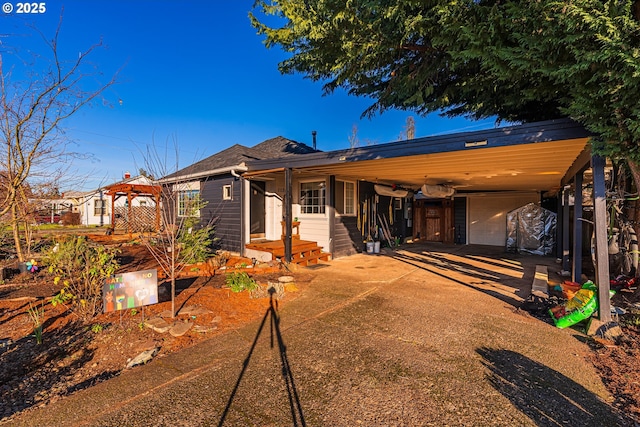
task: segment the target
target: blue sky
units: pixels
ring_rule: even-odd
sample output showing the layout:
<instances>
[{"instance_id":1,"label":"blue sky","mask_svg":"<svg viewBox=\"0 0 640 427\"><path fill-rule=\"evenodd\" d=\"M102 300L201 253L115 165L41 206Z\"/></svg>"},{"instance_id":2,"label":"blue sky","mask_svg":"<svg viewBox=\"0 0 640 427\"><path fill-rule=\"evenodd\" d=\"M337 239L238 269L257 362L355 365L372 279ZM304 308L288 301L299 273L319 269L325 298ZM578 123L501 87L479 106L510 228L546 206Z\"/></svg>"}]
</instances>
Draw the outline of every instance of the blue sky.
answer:
<instances>
[{"instance_id":1,"label":"blue sky","mask_svg":"<svg viewBox=\"0 0 640 427\"><path fill-rule=\"evenodd\" d=\"M238 143L249 146L279 135L311 145L311 130L317 130L318 149L327 150L348 148L352 125L357 125L361 145L396 141L409 115L415 116L417 137L450 132L492 128L494 120L472 122L462 118L444 119L436 114L421 118L410 112L390 111L370 119L359 117L372 100L347 96L343 91L323 97L321 83L308 81L300 75L281 75L276 66L286 55L278 49L267 50L247 17L254 0L212 1L140 0L136 1L98 0L46 1L46 12L39 14L16 14L17 2L10 0L15 9L11 14L0 13L0 49L5 69L13 57L26 57L30 52L44 54L46 50L41 38L29 25L34 26L51 39L64 6L60 45L63 58L74 58L89 46L102 40L105 46L89 58L102 74L101 81L106 82L118 71L118 83L105 92L103 98L64 123L67 135L75 141L75 150L92 156L91 160L75 161L73 170L91 177L77 186L88 189L119 180L126 170L134 174L145 164L140 150L152 143L163 148L168 141L178 141L180 168Z\"/></svg>"}]
</instances>

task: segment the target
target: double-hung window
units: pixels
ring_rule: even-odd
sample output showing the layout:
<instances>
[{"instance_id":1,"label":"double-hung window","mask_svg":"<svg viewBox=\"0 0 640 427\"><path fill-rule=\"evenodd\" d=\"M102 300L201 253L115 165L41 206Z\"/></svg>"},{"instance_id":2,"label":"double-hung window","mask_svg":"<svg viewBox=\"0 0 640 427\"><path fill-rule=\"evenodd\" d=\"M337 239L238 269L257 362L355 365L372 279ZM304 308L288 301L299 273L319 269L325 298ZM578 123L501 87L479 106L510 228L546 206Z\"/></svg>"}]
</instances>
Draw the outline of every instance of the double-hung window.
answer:
<instances>
[{"instance_id":1,"label":"double-hung window","mask_svg":"<svg viewBox=\"0 0 640 427\"><path fill-rule=\"evenodd\" d=\"M336 212L340 215L351 216L355 215L356 209L356 199L355 182L345 181L336 181L335 192L335 204Z\"/></svg>"},{"instance_id":2,"label":"double-hung window","mask_svg":"<svg viewBox=\"0 0 640 427\"><path fill-rule=\"evenodd\" d=\"M107 200L103 199L94 199L94 216L99 216L108 214L107 213Z\"/></svg>"},{"instance_id":3,"label":"double-hung window","mask_svg":"<svg viewBox=\"0 0 640 427\"><path fill-rule=\"evenodd\" d=\"M200 190L182 190L178 192L177 202L178 214L179 217L200 217Z\"/></svg>"},{"instance_id":4,"label":"double-hung window","mask_svg":"<svg viewBox=\"0 0 640 427\"><path fill-rule=\"evenodd\" d=\"M355 183L346 181L344 183L344 215L355 215Z\"/></svg>"},{"instance_id":5,"label":"double-hung window","mask_svg":"<svg viewBox=\"0 0 640 427\"><path fill-rule=\"evenodd\" d=\"M302 182L300 185L300 204L301 214L325 214L325 189L326 185L324 181L317 181L315 182Z\"/></svg>"}]
</instances>

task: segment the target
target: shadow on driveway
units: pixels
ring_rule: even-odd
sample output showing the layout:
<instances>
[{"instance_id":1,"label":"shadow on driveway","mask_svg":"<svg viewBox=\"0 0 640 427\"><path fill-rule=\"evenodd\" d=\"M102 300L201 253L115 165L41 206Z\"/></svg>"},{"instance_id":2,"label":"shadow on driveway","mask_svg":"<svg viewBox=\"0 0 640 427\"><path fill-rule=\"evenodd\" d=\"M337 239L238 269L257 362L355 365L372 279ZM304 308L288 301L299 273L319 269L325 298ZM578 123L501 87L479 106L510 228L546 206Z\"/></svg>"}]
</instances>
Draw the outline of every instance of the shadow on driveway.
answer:
<instances>
[{"instance_id":1,"label":"shadow on driveway","mask_svg":"<svg viewBox=\"0 0 640 427\"><path fill-rule=\"evenodd\" d=\"M392 258L465 286L470 287L499 299L515 307L519 307L524 299L530 292L536 264L543 264L548 265L554 263L549 257L529 256L514 256L498 251L493 247L488 247L468 245L464 246L430 245L421 244L391 253Z\"/></svg>"},{"instance_id":2,"label":"shadow on driveway","mask_svg":"<svg viewBox=\"0 0 640 427\"><path fill-rule=\"evenodd\" d=\"M521 354L513 351L487 348L483 347L475 351L483 358L482 362L488 371L488 380L494 388L511 401L514 406L539 426L560 426L565 425L602 426L611 420L612 407L585 388L564 375ZM633 421L618 413L621 425L633 425Z\"/></svg>"}]
</instances>

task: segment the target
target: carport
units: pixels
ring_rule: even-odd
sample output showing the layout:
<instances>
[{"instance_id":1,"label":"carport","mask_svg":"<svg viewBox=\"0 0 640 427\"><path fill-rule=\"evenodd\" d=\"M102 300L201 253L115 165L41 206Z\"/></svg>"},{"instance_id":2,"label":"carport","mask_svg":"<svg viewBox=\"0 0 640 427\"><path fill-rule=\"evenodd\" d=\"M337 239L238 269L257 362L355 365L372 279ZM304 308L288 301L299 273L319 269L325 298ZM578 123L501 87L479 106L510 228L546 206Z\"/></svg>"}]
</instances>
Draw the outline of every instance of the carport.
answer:
<instances>
[{"instance_id":1,"label":"carport","mask_svg":"<svg viewBox=\"0 0 640 427\"><path fill-rule=\"evenodd\" d=\"M502 192L532 191L557 197L560 218L558 254L567 270L572 260L572 277L579 280L581 273L582 221L576 220L582 216L581 191L576 191L574 222L570 224L569 193L573 187L581 188L587 170L591 169L590 176L593 182L594 217L597 253L596 281L600 284L601 321L610 321L609 304L609 276L606 228L606 207L604 173L605 159L591 153L588 141L591 134L580 125L568 118L478 131L428 137L405 141L341 150L308 154L295 159L285 158L249 162L245 178L269 174L284 174L283 218L286 224L285 259L290 260L291 237L293 177L326 175L331 182L338 176L360 182L365 181L418 191L424 185L436 185L454 188L460 193L471 194ZM329 202L328 212L330 228L335 211ZM570 248L570 231L575 237ZM332 200L330 187L327 200Z\"/></svg>"}]
</instances>

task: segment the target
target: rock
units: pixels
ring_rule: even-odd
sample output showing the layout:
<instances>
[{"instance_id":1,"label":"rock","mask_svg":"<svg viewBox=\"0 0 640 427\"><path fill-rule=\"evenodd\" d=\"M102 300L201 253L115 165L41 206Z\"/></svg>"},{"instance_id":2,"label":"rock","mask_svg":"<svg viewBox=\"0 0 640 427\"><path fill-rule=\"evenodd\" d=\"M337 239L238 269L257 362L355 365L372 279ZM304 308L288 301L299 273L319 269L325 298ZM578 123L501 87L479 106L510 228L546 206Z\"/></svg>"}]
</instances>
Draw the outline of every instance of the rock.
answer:
<instances>
[{"instance_id":1,"label":"rock","mask_svg":"<svg viewBox=\"0 0 640 427\"><path fill-rule=\"evenodd\" d=\"M127 365L126 368L129 369L135 366L145 364L151 360L158 352L160 348L156 346L156 348L144 351L131 360Z\"/></svg>"},{"instance_id":2,"label":"rock","mask_svg":"<svg viewBox=\"0 0 640 427\"><path fill-rule=\"evenodd\" d=\"M158 314L159 317L166 318L172 318L173 316L171 310L166 310Z\"/></svg>"},{"instance_id":3,"label":"rock","mask_svg":"<svg viewBox=\"0 0 640 427\"><path fill-rule=\"evenodd\" d=\"M169 330L170 334L175 337L179 337L183 335L192 327L193 323L189 322L176 322Z\"/></svg>"},{"instance_id":4,"label":"rock","mask_svg":"<svg viewBox=\"0 0 640 427\"><path fill-rule=\"evenodd\" d=\"M144 324L145 326L150 328L156 332L161 333L166 333L170 329L172 325L166 322L163 318L159 317L154 317L145 321Z\"/></svg>"},{"instance_id":5,"label":"rock","mask_svg":"<svg viewBox=\"0 0 640 427\"><path fill-rule=\"evenodd\" d=\"M282 276L278 278L278 281L281 283L291 283L295 280L293 276Z\"/></svg>"},{"instance_id":6,"label":"rock","mask_svg":"<svg viewBox=\"0 0 640 427\"><path fill-rule=\"evenodd\" d=\"M206 333L211 332L218 329L217 326L213 325L211 326L197 325L192 329L196 332L201 333Z\"/></svg>"},{"instance_id":7,"label":"rock","mask_svg":"<svg viewBox=\"0 0 640 427\"><path fill-rule=\"evenodd\" d=\"M178 315L189 315L191 316L207 314L212 313L212 311L204 308L202 307L195 306L191 305L193 306L187 306L178 311Z\"/></svg>"},{"instance_id":8,"label":"rock","mask_svg":"<svg viewBox=\"0 0 640 427\"><path fill-rule=\"evenodd\" d=\"M589 336L596 336L603 339L608 340L614 340L622 335L622 330L619 325L615 322L604 323L596 318L592 317L589 321L587 328L586 334Z\"/></svg>"}]
</instances>

